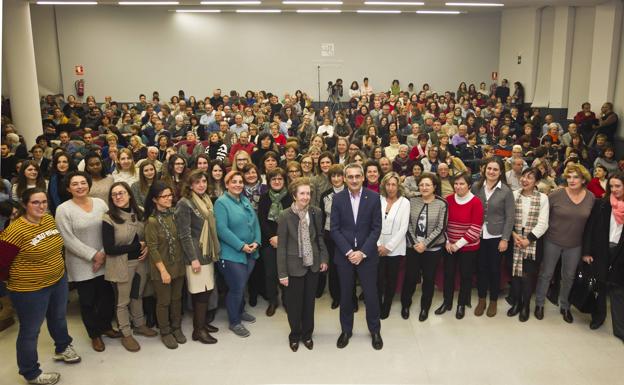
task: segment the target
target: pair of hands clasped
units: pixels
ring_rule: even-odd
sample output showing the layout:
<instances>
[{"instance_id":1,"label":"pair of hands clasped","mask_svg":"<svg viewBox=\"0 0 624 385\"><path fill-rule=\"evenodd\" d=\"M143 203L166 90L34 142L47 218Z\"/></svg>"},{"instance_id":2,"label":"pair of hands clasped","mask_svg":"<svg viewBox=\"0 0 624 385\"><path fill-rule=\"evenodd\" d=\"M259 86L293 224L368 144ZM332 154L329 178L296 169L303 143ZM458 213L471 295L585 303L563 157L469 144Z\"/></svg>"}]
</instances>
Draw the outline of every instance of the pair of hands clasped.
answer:
<instances>
[{"instance_id":1,"label":"pair of hands clasped","mask_svg":"<svg viewBox=\"0 0 624 385\"><path fill-rule=\"evenodd\" d=\"M106 255L103 251L99 251L92 257L92 270L95 274L104 264L106 259ZM148 249L144 241L140 241L141 248L141 252L138 259L139 261L143 261L147 257Z\"/></svg>"},{"instance_id":2,"label":"pair of hands clasped","mask_svg":"<svg viewBox=\"0 0 624 385\"><path fill-rule=\"evenodd\" d=\"M286 287L288 287L289 283L289 278L287 277L285 278L280 278L279 280L280 284ZM324 272L327 271L328 267L328 264L326 263L321 263L319 268L320 272Z\"/></svg>"}]
</instances>

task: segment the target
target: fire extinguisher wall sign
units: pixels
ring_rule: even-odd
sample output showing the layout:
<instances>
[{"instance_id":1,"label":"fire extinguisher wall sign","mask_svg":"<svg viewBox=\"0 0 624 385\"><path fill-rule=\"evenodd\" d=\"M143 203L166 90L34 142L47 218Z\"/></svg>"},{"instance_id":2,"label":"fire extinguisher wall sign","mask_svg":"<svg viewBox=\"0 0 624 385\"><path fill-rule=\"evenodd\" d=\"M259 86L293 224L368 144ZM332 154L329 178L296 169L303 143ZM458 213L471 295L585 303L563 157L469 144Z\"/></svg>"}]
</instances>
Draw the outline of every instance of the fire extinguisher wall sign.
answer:
<instances>
[{"instance_id":1,"label":"fire extinguisher wall sign","mask_svg":"<svg viewBox=\"0 0 624 385\"><path fill-rule=\"evenodd\" d=\"M78 76L83 76L84 74L84 66L82 65L76 65L75 68L75 74Z\"/></svg>"}]
</instances>

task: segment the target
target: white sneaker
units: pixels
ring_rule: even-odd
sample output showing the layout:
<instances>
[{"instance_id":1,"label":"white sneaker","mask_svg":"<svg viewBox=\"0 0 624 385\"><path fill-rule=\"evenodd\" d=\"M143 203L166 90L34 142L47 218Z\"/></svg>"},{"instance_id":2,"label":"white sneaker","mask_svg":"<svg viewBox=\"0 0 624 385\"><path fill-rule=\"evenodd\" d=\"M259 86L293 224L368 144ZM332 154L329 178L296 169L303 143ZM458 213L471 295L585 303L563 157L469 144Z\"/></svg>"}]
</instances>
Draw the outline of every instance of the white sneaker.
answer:
<instances>
[{"instance_id":1,"label":"white sneaker","mask_svg":"<svg viewBox=\"0 0 624 385\"><path fill-rule=\"evenodd\" d=\"M48 373L42 373L37 377L34 379L28 381L29 384L46 385L53 385L58 383L60 379L60 374L55 372L52 372Z\"/></svg>"},{"instance_id":2,"label":"white sneaker","mask_svg":"<svg viewBox=\"0 0 624 385\"><path fill-rule=\"evenodd\" d=\"M55 353L54 358L54 360L59 361L63 361L66 363L77 363L81 361L81 357L77 354L72 345L68 345L65 350L61 353Z\"/></svg>"}]
</instances>

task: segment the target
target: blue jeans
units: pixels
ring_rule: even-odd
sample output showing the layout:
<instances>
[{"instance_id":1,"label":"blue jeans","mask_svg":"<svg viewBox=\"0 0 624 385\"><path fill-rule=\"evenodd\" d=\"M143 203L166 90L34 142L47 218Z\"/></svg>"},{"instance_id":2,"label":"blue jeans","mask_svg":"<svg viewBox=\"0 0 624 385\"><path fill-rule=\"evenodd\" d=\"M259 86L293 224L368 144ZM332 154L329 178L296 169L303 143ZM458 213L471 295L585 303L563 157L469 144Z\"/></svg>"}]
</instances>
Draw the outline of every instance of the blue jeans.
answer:
<instances>
[{"instance_id":1,"label":"blue jeans","mask_svg":"<svg viewBox=\"0 0 624 385\"><path fill-rule=\"evenodd\" d=\"M228 291L225 300L230 325L234 326L241 323L241 315L244 309L244 290L250 275L255 265L255 260L251 257L247 257L247 264L238 263L221 259L217 264L218 269L223 276L228 287Z\"/></svg>"},{"instance_id":2,"label":"blue jeans","mask_svg":"<svg viewBox=\"0 0 624 385\"><path fill-rule=\"evenodd\" d=\"M26 380L31 380L39 376L42 372L38 361L37 344L38 336L44 320L46 318L48 330L55 343L55 353L62 353L73 340L68 333L66 318L68 295L68 284L66 275L54 285L32 292L17 292L11 291L9 295L17 314L20 325L16 344L17 360L19 372Z\"/></svg>"}]
</instances>

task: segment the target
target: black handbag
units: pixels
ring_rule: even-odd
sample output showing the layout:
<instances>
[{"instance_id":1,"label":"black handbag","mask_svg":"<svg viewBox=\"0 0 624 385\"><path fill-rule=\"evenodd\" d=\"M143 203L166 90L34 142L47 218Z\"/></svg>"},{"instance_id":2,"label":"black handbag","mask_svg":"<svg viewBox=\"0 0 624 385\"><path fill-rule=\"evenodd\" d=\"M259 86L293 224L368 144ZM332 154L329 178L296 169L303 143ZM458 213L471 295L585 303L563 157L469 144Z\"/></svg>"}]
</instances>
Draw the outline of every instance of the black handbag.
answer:
<instances>
[{"instance_id":1,"label":"black handbag","mask_svg":"<svg viewBox=\"0 0 624 385\"><path fill-rule=\"evenodd\" d=\"M571 305L575 306L581 313L592 313L596 306L596 302L598 286L596 276L593 270L593 264L581 263L577 270L569 298Z\"/></svg>"}]
</instances>

